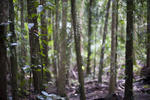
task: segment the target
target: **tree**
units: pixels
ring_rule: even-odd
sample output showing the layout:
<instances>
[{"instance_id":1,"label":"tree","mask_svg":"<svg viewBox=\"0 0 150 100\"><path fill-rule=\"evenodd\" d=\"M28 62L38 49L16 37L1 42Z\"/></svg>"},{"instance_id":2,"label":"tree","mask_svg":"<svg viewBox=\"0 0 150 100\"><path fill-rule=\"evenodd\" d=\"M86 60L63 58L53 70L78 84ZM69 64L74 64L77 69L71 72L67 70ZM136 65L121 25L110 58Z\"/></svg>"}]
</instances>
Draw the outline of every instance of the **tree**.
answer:
<instances>
[{"instance_id":1,"label":"tree","mask_svg":"<svg viewBox=\"0 0 150 100\"><path fill-rule=\"evenodd\" d=\"M27 60L27 56L26 58L27 54L27 48L26 50L25 46L27 43L25 38L24 37L26 34L24 26L25 18L25 11L24 10L25 6L24 2L26 1L20 0L21 11L20 15L21 19L21 34L22 32L21 37L21 41L22 39L21 44L21 53L20 62L21 60L20 66L22 66L22 68L25 64Z\"/></svg>"},{"instance_id":2,"label":"tree","mask_svg":"<svg viewBox=\"0 0 150 100\"><path fill-rule=\"evenodd\" d=\"M134 4L134 0L130 1L132 0L127 0L127 28L126 33L127 31L126 38L126 61L125 76L125 89L124 100L133 100L133 16Z\"/></svg>"},{"instance_id":3,"label":"tree","mask_svg":"<svg viewBox=\"0 0 150 100\"><path fill-rule=\"evenodd\" d=\"M67 60L66 54L67 56L66 50L67 46L66 41L67 43L66 39L67 35L66 27L67 23L67 12L68 4L68 0L62 0L62 28L60 36L60 62L59 62L60 64L58 70L58 91L59 95L66 97L66 92L65 88L66 80L66 58Z\"/></svg>"},{"instance_id":4,"label":"tree","mask_svg":"<svg viewBox=\"0 0 150 100\"><path fill-rule=\"evenodd\" d=\"M39 52L40 52L40 48L38 47L40 47L38 34L38 28L37 17L37 13L36 9L37 5L36 6L37 2L36 4L37 1L33 0L27 0L27 4L28 16L28 21L29 31L29 35L30 49L31 65L33 76L33 83L34 89L36 92L40 92L41 88L41 76L42 76L41 72L41 68L40 64L41 64Z\"/></svg>"},{"instance_id":5,"label":"tree","mask_svg":"<svg viewBox=\"0 0 150 100\"><path fill-rule=\"evenodd\" d=\"M76 10L76 2L75 1L77 0L71 0L71 10L72 18L74 33L75 46L76 56L78 71L78 76L79 80L78 78L80 84L79 88L80 94L80 100L86 100L84 88L84 79L82 67L83 63L82 65L82 58L81 53L80 49L81 51L80 46L80 36L77 25L77 21Z\"/></svg>"},{"instance_id":6,"label":"tree","mask_svg":"<svg viewBox=\"0 0 150 100\"><path fill-rule=\"evenodd\" d=\"M41 24L41 56L42 70L42 84L43 82L43 76L44 72L43 74L43 68L48 68L48 33L47 24L46 13L45 4L46 6L46 1L44 0L40 0L40 3L43 7L44 8L41 13L41 20L40 18ZM47 81L51 78L51 77L50 73L47 77L46 75Z\"/></svg>"},{"instance_id":7,"label":"tree","mask_svg":"<svg viewBox=\"0 0 150 100\"><path fill-rule=\"evenodd\" d=\"M55 19L55 29L54 27L55 30L53 32L54 48L54 58L53 59L54 71L56 82L56 86L57 84L57 74L59 73L57 73L59 65L59 48L58 39L59 41L58 37L59 23L59 0L55 0L55 6L56 4L55 11L55 16L56 14Z\"/></svg>"},{"instance_id":8,"label":"tree","mask_svg":"<svg viewBox=\"0 0 150 100\"><path fill-rule=\"evenodd\" d=\"M46 15L46 11L44 8L41 14L41 39L42 43L40 44L42 44L42 48L41 51L43 55L42 56L42 63L43 65L41 66L48 67L48 35L47 31L48 33L47 28L47 24ZM43 8L46 3L45 2L47 1L43 0L40 0L41 6L42 4Z\"/></svg>"},{"instance_id":9,"label":"tree","mask_svg":"<svg viewBox=\"0 0 150 100\"><path fill-rule=\"evenodd\" d=\"M111 94L115 92L116 78L115 80L116 76L115 73L116 75L116 31L117 33L116 28L116 18L117 16L116 15L117 1L115 0L112 2L112 24L111 29L112 27L111 32L111 60L110 71L110 75L109 90L109 94Z\"/></svg>"},{"instance_id":10,"label":"tree","mask_svg":"<svg viewBox=\"0 0 150 100\"><path fill-rule=\"evenodd\" d=\"M24 36L28 34L27 33L25 30L24 24L25 22L25 18L24 20L25 16L25 10L24 12L25 6L25 1L27 0L20 0L21 12L20 11L21 23L21 28L20 26L21 30L21 50L19 55L18 58L20 62L20 63L17 64L20 66L21 66L21 79L20 86L22 94L24 91L25 88L26 90L26 88L25 84L21 84L24 83L25 83L25 73L23 69L23 68L28 60L27 59L27 48L24 46L27 45L28 41L27 43L28 38L27 40Z\"/></svg>"},{"instance_id":11,"label":"tree","mask_svg":"<svg viewBox=\"0 0 150 100\"><path fill-rule=\"evenodd\" d=\"M102 76L104 64L103 65L104 59L104 55L105 45L107 30L108 22L109 12L111 1L112 0L108 0L106 12L105 19L104 31L103 36L102 44L100 57L99 68L98 80L101 84L102 80Z\"/></svg>"},{"instance_id":12,"label":"tree","mask_svg":"<svg viewBox=\"0 0 150 100\"><path fill-rule=\"evenodd\" d=\"M116 66L115 75L115 86L117 86L117 72L118 68L117 59L118 53L117 55L118 50L117 52L118 48L117 50L118 46L118 15L119 3L118 5L119 0L116 0L116 11L115 9L116 13L116 48L115 61L115 68Z\"/></svg>"},{"instance_id":13,"label":"tree","mask_svg":"<svg viewBox=\"0 0 150 100\"><path fill-rule=\"evenodd\" d=\"M90 70L91 72L90 64L91 59L90 61L91 58L91 40L92 36L91 38L92 32L92 26L91 28L92 24L92 1L94 0L90 0L89 2L89 6L88 11L89 11L88 18L88 47L87 51L88 49L87 63L87 75L91 73Z\"/></svg>"},{"instance_id":14,"label":"tree","mask_svg":"<svg viewBox=\"0 0 150 100\"><path fill-rule=\"evenodd\" d=\"M150 0L147 0L147 67L150 67Z\"/></svg>"},{"instance_id":15,"label":"tree","mask_svg":"<svg viewBox=\"0 0 150 100\"><path fill-rule=\"evenodd\" d=\"M10 26L11 37L10 38L11 45L10 46L10 54L11 68L11 80L12 84L11 82L12 90L12 92L13 100L18 100L18 96L17 92L18 88L17 83L17 65L18 67L17 61L16 46L17 45L16 41L17 43L15 31L14 20L15 16L14 9L13 0L9 0L9 20L11 21Z\"/></svg>"},{"instance_id":16,"label":"tree","mask_svg":"<svg viewBox=\"0 0 150 100\"><path fill-rule=\"evenodd\" d=\"M8 66L7 65L7 56L6 41L7 28L8 20L8 16L9 12L8 14L9 8L8 10L9 6L9 1L7 0L2 0L0 4L1 8L0 6L0 99L3 100L7 100L7 87L6 74L6 70Z\"/></svg>"}]
</instances>

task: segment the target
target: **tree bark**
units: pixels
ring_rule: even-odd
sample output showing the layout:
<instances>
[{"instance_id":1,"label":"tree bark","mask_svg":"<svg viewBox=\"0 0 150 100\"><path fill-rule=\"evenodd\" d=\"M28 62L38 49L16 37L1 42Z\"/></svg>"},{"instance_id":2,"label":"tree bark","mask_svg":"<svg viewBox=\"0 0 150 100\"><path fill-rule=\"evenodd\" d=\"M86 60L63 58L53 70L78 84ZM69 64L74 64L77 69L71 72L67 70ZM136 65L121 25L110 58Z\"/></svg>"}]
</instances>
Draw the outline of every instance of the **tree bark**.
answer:
<instances>
[{"instance_id":1,"label":"tree bark","mask_svg":"<svg viewBox=\"0 0 150 100\"><path fill-rule=\"evenodd\" d=\"M28 42L26 41L28 40L23 37L26 35L27 35L25 29L24 25L25 19L24 20L25 16L24 17L25 11L24 12L25 7L25 3L23 3L27 0L20 0L20 4L21 10L20 14L21 20L21 47L20 45L21 51L18 53L20 53L20 57L19 55L18 58L20 62L21 63L18 63L21 68L21 80L19 81L21 81L19 85L21 89L21 93L23 94L23 93L26 88L25 84L21 84L24 83L25 83L25 75L24 77L25 73L23 69L23 68L28 60L27 59L27 49L25 48L25 44L26 46Z\"/></svg>"},{"instance_id":2,"label":"tree bark","mask_svg":"<svg viewBox=\"0 0 150 100\"><path fill-rule=\"evenodd\" d=\"M7 26L8 18L8 14L9 8L8 10L9 6L9 1L7 0L2 0L0 4L0 100L7 100L7 86L6 75L6 71L8 66L7 65L7 55L6 42Z\"/></svg>"},{"instance_id":3,"label":"tree bark","mask_svg":"<svg viewBox=\"0 0 150 100\"><path fill-rule=\"evenodd\" d=\"M115 76L116 72L116 31L117 33L116 28L116 24L117 26L116 21L116 16L117 18L116 14L117 2L116 0L113 0L112 5L112 25L111 29L112 27L111 32L111 58L110 73L110 77L109 90L109 94L111 94L115 92L115 88L116 82L115 84L116 80L116 74Z\"/></svg>"},{"instance_id":4,"label":"tree bark","mask_svg":"<svg viewBox=\"0 0 150 100\"><path fill-rule=\"evenodd\" d=\"M115 68L116 66L115 75L115 85L117 88L117 72L118 68L117 57L118 56L117 52L118 48L117 50L118 46L118 15L119 3L118 5L119 0L116 0L116 48L115 61Z\"/></svg>"},{"instance_id":5,"label":"tree bark","mask_svg":"<svg viewBox=\"0 0 150 100\"><path fill-rule=\"evenodd\" d=\"M58 32L59 28L59 18L58 20L59 16L59 0L55 0L56 7L55 10L56 8L55 12L56 16L55 17L55 32L53 32L54 47L54 57L53 61L54 65L54 73L55 71L54 75L55 73L56 85L57 85L58 70L59 66L59 46L58 42L59 38L58 39L58 34L59 30Z\"/></svg>"},{"instance_id":6,"label":"tree bark","mask_svg":"<svg viewBox=\"0 0 150 100\"><path fill-rule=\"evenodd\" d=\"M88 17L89 15L88 22L88 46L87 51L88 49L87 63L87 69L86 72L87 70L87 74L88 76L91 72L90 64L91 60L91 40L92 36L91 38L92 32L92 1L94 0L90 0L89 5L89 9L88 7L89 12Z\"/></svg>"},{"instance_id":7,"label":"tree bark","mask_svg":"<svg viewBox=\"0 0 150 100\"><path fill-rule=\"evenodd\" d=\"M24 14L25 14L24 7L25 9L24 3L25 1L24 0L20 0L21 12L20 14L21 18L21 34L22 32L21 36L21 40L22 38L21 43L21 58L20 56L21 62L21 66L22 68L25 64L27 60L27 48L26 50L25 46L27 42L26 43L27 40L23 37L26 35L27 35L25 31L24 24L25 20L24 17L25 19Z\"/></svg>"},{"instance_id":8,"label":"tree bark","mask_svg":"<svg viewBox=\"0 0 150 100\"><path fill-rule=\"evenodd\" d=\"M75 1L77 0L71 0L71 9L72 19L74 31L74 37L75 43L76 57L78 69L78 76L79 80L78 78L80 85L79 86L80 96L80 100L86 100L84 88L84 79L82 67L83 63L82 65L82 58L80 48L80 34L77 32L79 32L77 27L77 23L76 8L76 2Z\"/></svg>"},{"instance_id":9,"label":"tree bark","mask_svg":"<svg viewBox=\"0 0 150 100\"><path fill-rule=\"evenodd\" d=\"M11 21L10 26L11 37L10 38L11 45L10 46L10 52L11 56L10 54L11 68L11 80L12 84L11 82L12 90L12 94L13 100L18 100L18 96L17 89L18 91L17 80L17 70L18 72L17 68L18 64L17 63L17 59L16 46L18 45L14 45L12 44L16 44L17 40L16 39L15 29L14 22L14 16L15 18L14 9L13 0L9 0L9 20Z\"/></svg>"},{"instance_id":10,"label":"tree bark","mask_svg":"<svg viewBox=\"0 0 150 100\"><path fill-rule=\"evenodd\" d=\"M127 0L127 29L126 33L127 31L126 38L126 62L125 77L125 89L124 100L133 100L133 16L134 4L134 0Z\"/></svg>"},{"instance_id":11,"label":"tree bark","mask_svg":"<svg viewBox=\"0 0 150 100\"><path fill-rule=\"evenodd\" d=\"M58 94L61 96L66 97L66 92L65 88L66 82L66 58L67 60L66 54L67 56L66 51L67 46L66 41L67 33L66 29L67 21L67 12L68 4L68 0L62 0L62 28L61 32L62 31L60 35L60 63L58 71Z\"/></svg>"},{"instance_id":12,"label":"tree bark","mask_svg":"<svg viewBox=\"0 0 150 100\"><path fill-rule=\"evenodd\" d=\"M150 0L147 0L147 67L150 67Z\"/></svg>"},{"instance_id":13,"label":"tree bark","mask_svg":"<svg viewBox=\"0 0 150 100\"><path fill-rule=\"evenodd\" d=\"M48 67L48 37L47 24L46 15L46 11L44 8L42 12L43 12L41 15L41 38L42 44L41 42L42 46L41 52L43 53L42 58L42 66L44 67ZM42 4L43 8L46 3L46 1L44 0L40 0L41 6Z\"/></svg>"},{"instance_id":14,"label":"tree bark","mask_svg":"<svg viewBox=\"0 0 150 100\"><path fill-rule=\"evenodd\" d=\"M104 29L103 38L101 50L100 59L100 63L99 61L100 65L99 63L99 69L98 80L101 84L102 81L102 77L104 64L103 65L104 60L104 56L105 46L106 37L107 31L108 22L109 12L111 1L112 0L108 0L106 12L105 18L105 22Z\"/></svg>"},{"instance_id":15,"label":"tree bark","mask_svg":"<svg viewBox=\"0 0 150 100\"><path fill-rule=\"evenodd\" d=\"M41 75L42 77L40 63L41 62L39 57L40 57L39 51L40 53L40 48L38 47L40 47L38 34L38 30L37 15L36 6L34 5L36 1L34 0L27 0L27 4L28 16L28 23L33 25L34 26L30 28L32 29L29 28L29 35L30 49L31 65L33 76L33 83L35 92L40 92L42 86L41 85L42 80L41 79ZM31 16L34 15L36 16Z\"/></svg>"}]
</instances>

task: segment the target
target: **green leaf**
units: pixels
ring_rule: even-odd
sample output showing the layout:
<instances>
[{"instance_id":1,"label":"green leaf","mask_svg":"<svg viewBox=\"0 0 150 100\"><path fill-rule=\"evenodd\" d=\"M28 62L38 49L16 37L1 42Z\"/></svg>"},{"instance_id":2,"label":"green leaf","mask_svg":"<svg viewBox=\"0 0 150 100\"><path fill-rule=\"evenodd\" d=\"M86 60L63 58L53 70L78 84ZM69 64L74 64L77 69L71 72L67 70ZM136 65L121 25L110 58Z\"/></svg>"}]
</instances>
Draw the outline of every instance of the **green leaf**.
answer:
<instances>
[{"instance_id":1,"label":"green leaf","mask_svg":"<svg viewBox=\"0 0 150 100\"><path fill-rule=\"evenodd\" d=\"M49 46L53 46L53 40L51 40L48 44Z\"/></svg>"}]
</instances>

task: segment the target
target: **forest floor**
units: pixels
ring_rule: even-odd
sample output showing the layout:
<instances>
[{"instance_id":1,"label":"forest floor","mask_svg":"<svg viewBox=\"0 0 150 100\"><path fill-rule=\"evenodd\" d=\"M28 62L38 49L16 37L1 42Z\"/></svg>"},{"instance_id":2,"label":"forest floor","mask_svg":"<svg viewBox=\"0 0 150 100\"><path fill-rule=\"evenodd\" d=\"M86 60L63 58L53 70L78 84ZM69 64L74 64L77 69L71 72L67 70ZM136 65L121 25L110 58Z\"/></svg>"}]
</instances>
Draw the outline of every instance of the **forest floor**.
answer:
<instances>
[{"instance_id":1,"label":"forest floor","mask_svg":"<svg viewBox=\"0 0 150 100\"><path fill-rule=\"evenodd\" d=\"M122 100L122 99L124 95L124 87L125 81L123 77L118 78L120 77L119 76L123 76L125 75L121 75L123 70L121 70L119 74L118 72L118 77L117 86L116 92L115 92L118 99L103 99L106 98L108 96L109 82L109 77L108 73L104 73L103 77L103 81L100 85L100 83L98 83L97 79L95 79L92 77L86 77L85 80L85 88L86 100ZM144 83L144 82L140 76L138 75L134 75L134 81L133 85L134 95L134 100L150 100L150 85ZM77 76L76 78L77 74L78 73L74 74L75 77L68 80L70 81L68 85L66 87L67 97L68 95L69 100L80 100L79 89L79 84L77 80L78 79ZM57 95L57 89L54 83L55 82L49 82L46 89L44 94L46 95L50 95L56 97ZM42 95L40 94L35 94L30 96L32 96L31 98L33 99L20 99L23 100L38 100L36 99L38 95ZM62 99L54 99L50 98L52 99L38 99L41 100L64 100Z\"/></svg>"},{"instance_id":2,"label":"forest floor","mask_svg":"<svg viewBox=\"0 0 150 100\"><path fill-rule=\"evenodd\" d=\"M85 90L86 96L86 100L105 100L101 98L105 98L107 96L109 87L107 86L109 86L109 82L107 81L105 81L101 84L100 85L96 79L94 80L86 81L85 84ZM150 86L145 84L144 85L142 81L138 81L139 79L139 77L137 77L137 81L135 81L133 85L134 87L134 100L150 100ZM70 100L80 100L79 98L79 94L78 87L79 86L75 85L72 84L71 86L67 86L67 92L69 99ZM124 80L122 79L118 81L118 85L116 90L116 94L118 98L117 100L122 100L124 93ZM50 94L56 94L56 87L55 87L51 85L46 91ZM107 78L106 80L108 80Z\"/></svg>"}]
</instances>

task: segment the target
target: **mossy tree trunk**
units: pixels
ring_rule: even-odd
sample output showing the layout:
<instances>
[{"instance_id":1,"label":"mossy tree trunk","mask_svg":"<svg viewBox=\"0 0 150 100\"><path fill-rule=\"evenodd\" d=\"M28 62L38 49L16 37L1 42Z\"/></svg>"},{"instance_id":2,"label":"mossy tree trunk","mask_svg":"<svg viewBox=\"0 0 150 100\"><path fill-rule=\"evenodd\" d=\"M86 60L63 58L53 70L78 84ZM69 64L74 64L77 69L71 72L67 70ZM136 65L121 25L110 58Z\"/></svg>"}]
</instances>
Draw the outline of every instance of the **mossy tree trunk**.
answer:
<instances>
[{"instance_id":1,"label":"mossy tree trunk","mask_svg":"<svg viewBox=\"0 0 150 100\"><path fill-rule=\"evenodd\" d=\"M9 26L11 34L10 39L11 44L10 47L10 54L11 68L11 80L12 84L11 82L12 90L12 94L13 100L18 100L18 96L17 89L18 91L17 80L17 71L18 73L17 66L18 66L17 61L17 56L16 49L17 43L15 42L17 42L16 38L15 29L14 20L15 16L14 9L13 0L9 0L9 20L11 21L9 25L11 26Z\"/></svg>"},{"instance_id":2,"label":"mossy tree trunk","mask_svg":"<svg viewBox=\"0 0 150 100\"><path fill-rule=\"evenodd\" d=\"M33 75L33 84L35 92L40 92L41 88L42 88L41 83L42 83L41 76L42 76L41 71L41 67L40 63L41 64L40 56L39 52L40 54L40 47L38 33L38 28L37 17L36 2L38 1L34 0L27 0L27 4L28 16L28 26L30 26L29 29L29 35L30 49L30 53L31 67Z\"/></svg>"},{"instance_id":3,"label":"mossy tree trunk","mask_svg":"<svg viewBox=\"0 0 150 100\"><path fill-rule=\"evenodd\" d=\"M42 46L41 51L43 55L42 56L42 61L43 67L48 67L48 36L47 25L46 12L45 8L44 8L41 14L41 40L42 44L41 42ZM41 5L44 7L46 3L46 1L44 0L40 0Z\"/></svg>"},{"instance_id":4,"label":"mossy tree trunk","mask_svg":"<svg viewBox=\"0 0 150 100\"><path fill-rule=\"evenodd\" d=\"M20 4L21 10L20 15L21 19L20 17L21 21L21 28L20 26L21 30L21 39L20 37L21 41L21 47L20 45L21 51L19 52L20 54L20 56L18 56L19 61L21 62L17 64L21 67L21 77L20 81L21 81L19 85L21 89L21 93L23 93L26 88L25 83L25 75L24 77L25 73L23 69L23 68L26 64L27 60L28 62L27 57L27 48L24 46L27 45L28 42L26 41L29 40L24 37L25 36L27 35L27 31L26 33L24 25L25 21L25 14L26 14L24 9L26 8L25 4L26 0L20 0Z\"/></svg>"}]
</instances>

